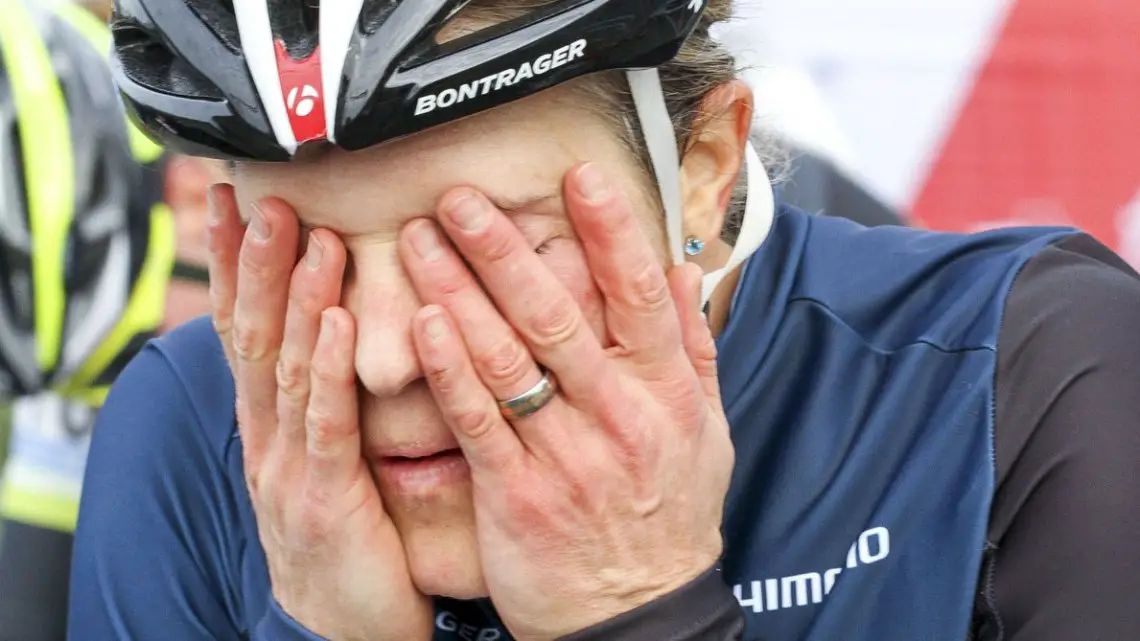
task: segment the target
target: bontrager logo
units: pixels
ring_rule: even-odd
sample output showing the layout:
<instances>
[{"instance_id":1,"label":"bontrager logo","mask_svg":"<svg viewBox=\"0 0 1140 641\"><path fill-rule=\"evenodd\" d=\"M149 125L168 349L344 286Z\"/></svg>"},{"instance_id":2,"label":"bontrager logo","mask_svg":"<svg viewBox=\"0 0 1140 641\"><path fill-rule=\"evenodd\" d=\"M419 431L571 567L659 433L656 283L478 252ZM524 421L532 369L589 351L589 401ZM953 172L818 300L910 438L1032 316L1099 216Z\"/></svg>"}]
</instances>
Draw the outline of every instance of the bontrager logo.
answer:
<instances>
[{"instance_id":1,"label":"bontrager logo","mask_svg":"<svg viewBox=\"0 0 1140 641\"><path fill-rule=\"evenodd\" d=\"M423 96L418 99L414 115L418 116L433 112L437 109L445 108L513 86L528 79L543 75L568 63L583 57L588 43L586 39L581 39L547 54L543 54L533 61L524 62L520 67L508 69L465 84L457 88L448 88L437 93Z\"/></svg>"},{"instance_id":2,"label":"bontrager logo","mask_svg":"<svg viewBox=\"0 0 1140 641\"><path fill-rule=\"evenodd\" d=\"M738 584L733 586L733 591L741 607L749 607L756 613L803 606L820 603L831 591L839 574L844 571L879 562L888 556L890 551L890 535L886 527L876 527L863 532L847 553L845 567L829 569L822 573L815 572L785 577L750 581L750 597L744 599L744 585Z\"/></svg>"}]
</instances>

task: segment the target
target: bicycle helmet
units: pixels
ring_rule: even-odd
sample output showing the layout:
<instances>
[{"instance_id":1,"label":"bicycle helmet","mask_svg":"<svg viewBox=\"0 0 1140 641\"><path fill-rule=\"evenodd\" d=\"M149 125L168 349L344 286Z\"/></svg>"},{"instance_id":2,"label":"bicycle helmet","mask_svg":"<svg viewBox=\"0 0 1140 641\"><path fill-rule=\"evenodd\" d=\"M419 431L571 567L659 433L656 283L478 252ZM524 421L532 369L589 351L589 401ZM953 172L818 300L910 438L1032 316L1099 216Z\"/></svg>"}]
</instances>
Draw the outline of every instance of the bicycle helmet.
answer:
<instances>
[{"instance_id":1,"label":"bicycle helmet","mask_svg":"<svg viewBox=\"0 0 1140 641\"><path fill-rule=\"evenodd\" d=\"M163 151L128 122L112 82L106 56L112 42L107 28L84 9L65 3L49 11L18 0L0 0L0 395L23 395L51 389L98 404L115 376L161 323L174 250L173 219L161 200Z\"/></svg>"},{"instance_id":2,"label":"bicycle helmet","mask_svg":"<svg viewBox=\"0 0 1140 641\"><path fill-rule=\"evenodd\" d=\"M689 34L700 24L706 0L550 0L515 19L442 43L439 33L471 0L116 0L112 23L114 36L113 73L129 111L154 139L177 151L232 160L289 161L304 142L323 141L348 150L357 150L453 121L524 97L584 75L605 70L627 70L634 101L661 192L674 261L684 261L678 150L656 69L677 54ZM758 247L771 225L771 191L754 150L748 153L752 192L742 232L728 267L705 278L706 289Z\"/></svg>"}]
</instances>

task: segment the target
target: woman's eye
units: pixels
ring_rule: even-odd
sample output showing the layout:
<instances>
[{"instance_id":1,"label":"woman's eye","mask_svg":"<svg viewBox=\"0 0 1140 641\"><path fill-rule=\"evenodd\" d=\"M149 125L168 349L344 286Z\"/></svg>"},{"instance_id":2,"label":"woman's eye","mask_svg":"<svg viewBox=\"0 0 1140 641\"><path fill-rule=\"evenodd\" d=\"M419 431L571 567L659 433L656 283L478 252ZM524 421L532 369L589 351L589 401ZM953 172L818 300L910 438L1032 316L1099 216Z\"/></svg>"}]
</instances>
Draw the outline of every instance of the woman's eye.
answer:
<instances>
[{"instance_id":1,"label":"woman's eye","mask_svg":"<svg viewBox=\"0 0 1140 641\"><path fill-rule=\"evenodd\" d=\"M550 247L552 243L558 239L558 237L554 237L549 239L548 239L537 246L534 250L536 254L540 255L544 255L550 253L551 249Z\"/></svg>"}]
</instances>

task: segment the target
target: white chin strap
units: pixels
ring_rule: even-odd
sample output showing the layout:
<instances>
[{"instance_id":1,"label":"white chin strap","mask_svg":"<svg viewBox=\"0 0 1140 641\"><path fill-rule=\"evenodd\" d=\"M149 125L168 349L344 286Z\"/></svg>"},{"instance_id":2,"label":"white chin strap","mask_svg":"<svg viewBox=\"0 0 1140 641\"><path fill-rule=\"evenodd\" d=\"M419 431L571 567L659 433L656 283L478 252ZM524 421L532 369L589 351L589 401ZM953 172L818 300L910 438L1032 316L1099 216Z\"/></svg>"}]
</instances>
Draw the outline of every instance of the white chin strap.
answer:
<instances>
[{"instance_id":1,"label":"white chin strap","mask_svg":"<svg viewBox=\"0 0 1140 641\"><path fill-rule=\"evenodd\" d=\"M657 68L627 71L627 75L639 120L657 179L666 218L666 230L673 263L678 266L686 261L684 250L683 208L680 179L680 159L678 154L676 137L666 105ZM701 303L703 308L722 279L754 253L767 237L773 224L775 207L773 193L764 166L750 141L745 151L748 184L747 199L739 236L727 263L721 268L705 274L702 283Z\"/></svg>"}]
</instances>

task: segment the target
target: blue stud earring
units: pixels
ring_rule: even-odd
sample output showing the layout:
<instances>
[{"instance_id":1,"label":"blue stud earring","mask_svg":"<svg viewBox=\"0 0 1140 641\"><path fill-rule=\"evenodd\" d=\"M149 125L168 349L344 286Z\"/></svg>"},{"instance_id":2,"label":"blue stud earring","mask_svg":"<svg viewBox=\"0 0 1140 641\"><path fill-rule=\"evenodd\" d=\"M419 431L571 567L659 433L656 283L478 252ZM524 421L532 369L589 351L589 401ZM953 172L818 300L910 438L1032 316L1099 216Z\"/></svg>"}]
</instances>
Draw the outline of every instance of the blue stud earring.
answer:
<instances>
[{"instance_id":1,"label":"blue stud earring","mask_svg":"<svg viewBox=\"0 0 1140 641\"><path fill-rule=\"evenodd\" d=\"M704 242L698 238L691 236L686 239L684 249L685 253L689 256L695 256L700 254L704 249Z\"/></svg>"}]
</instances>

